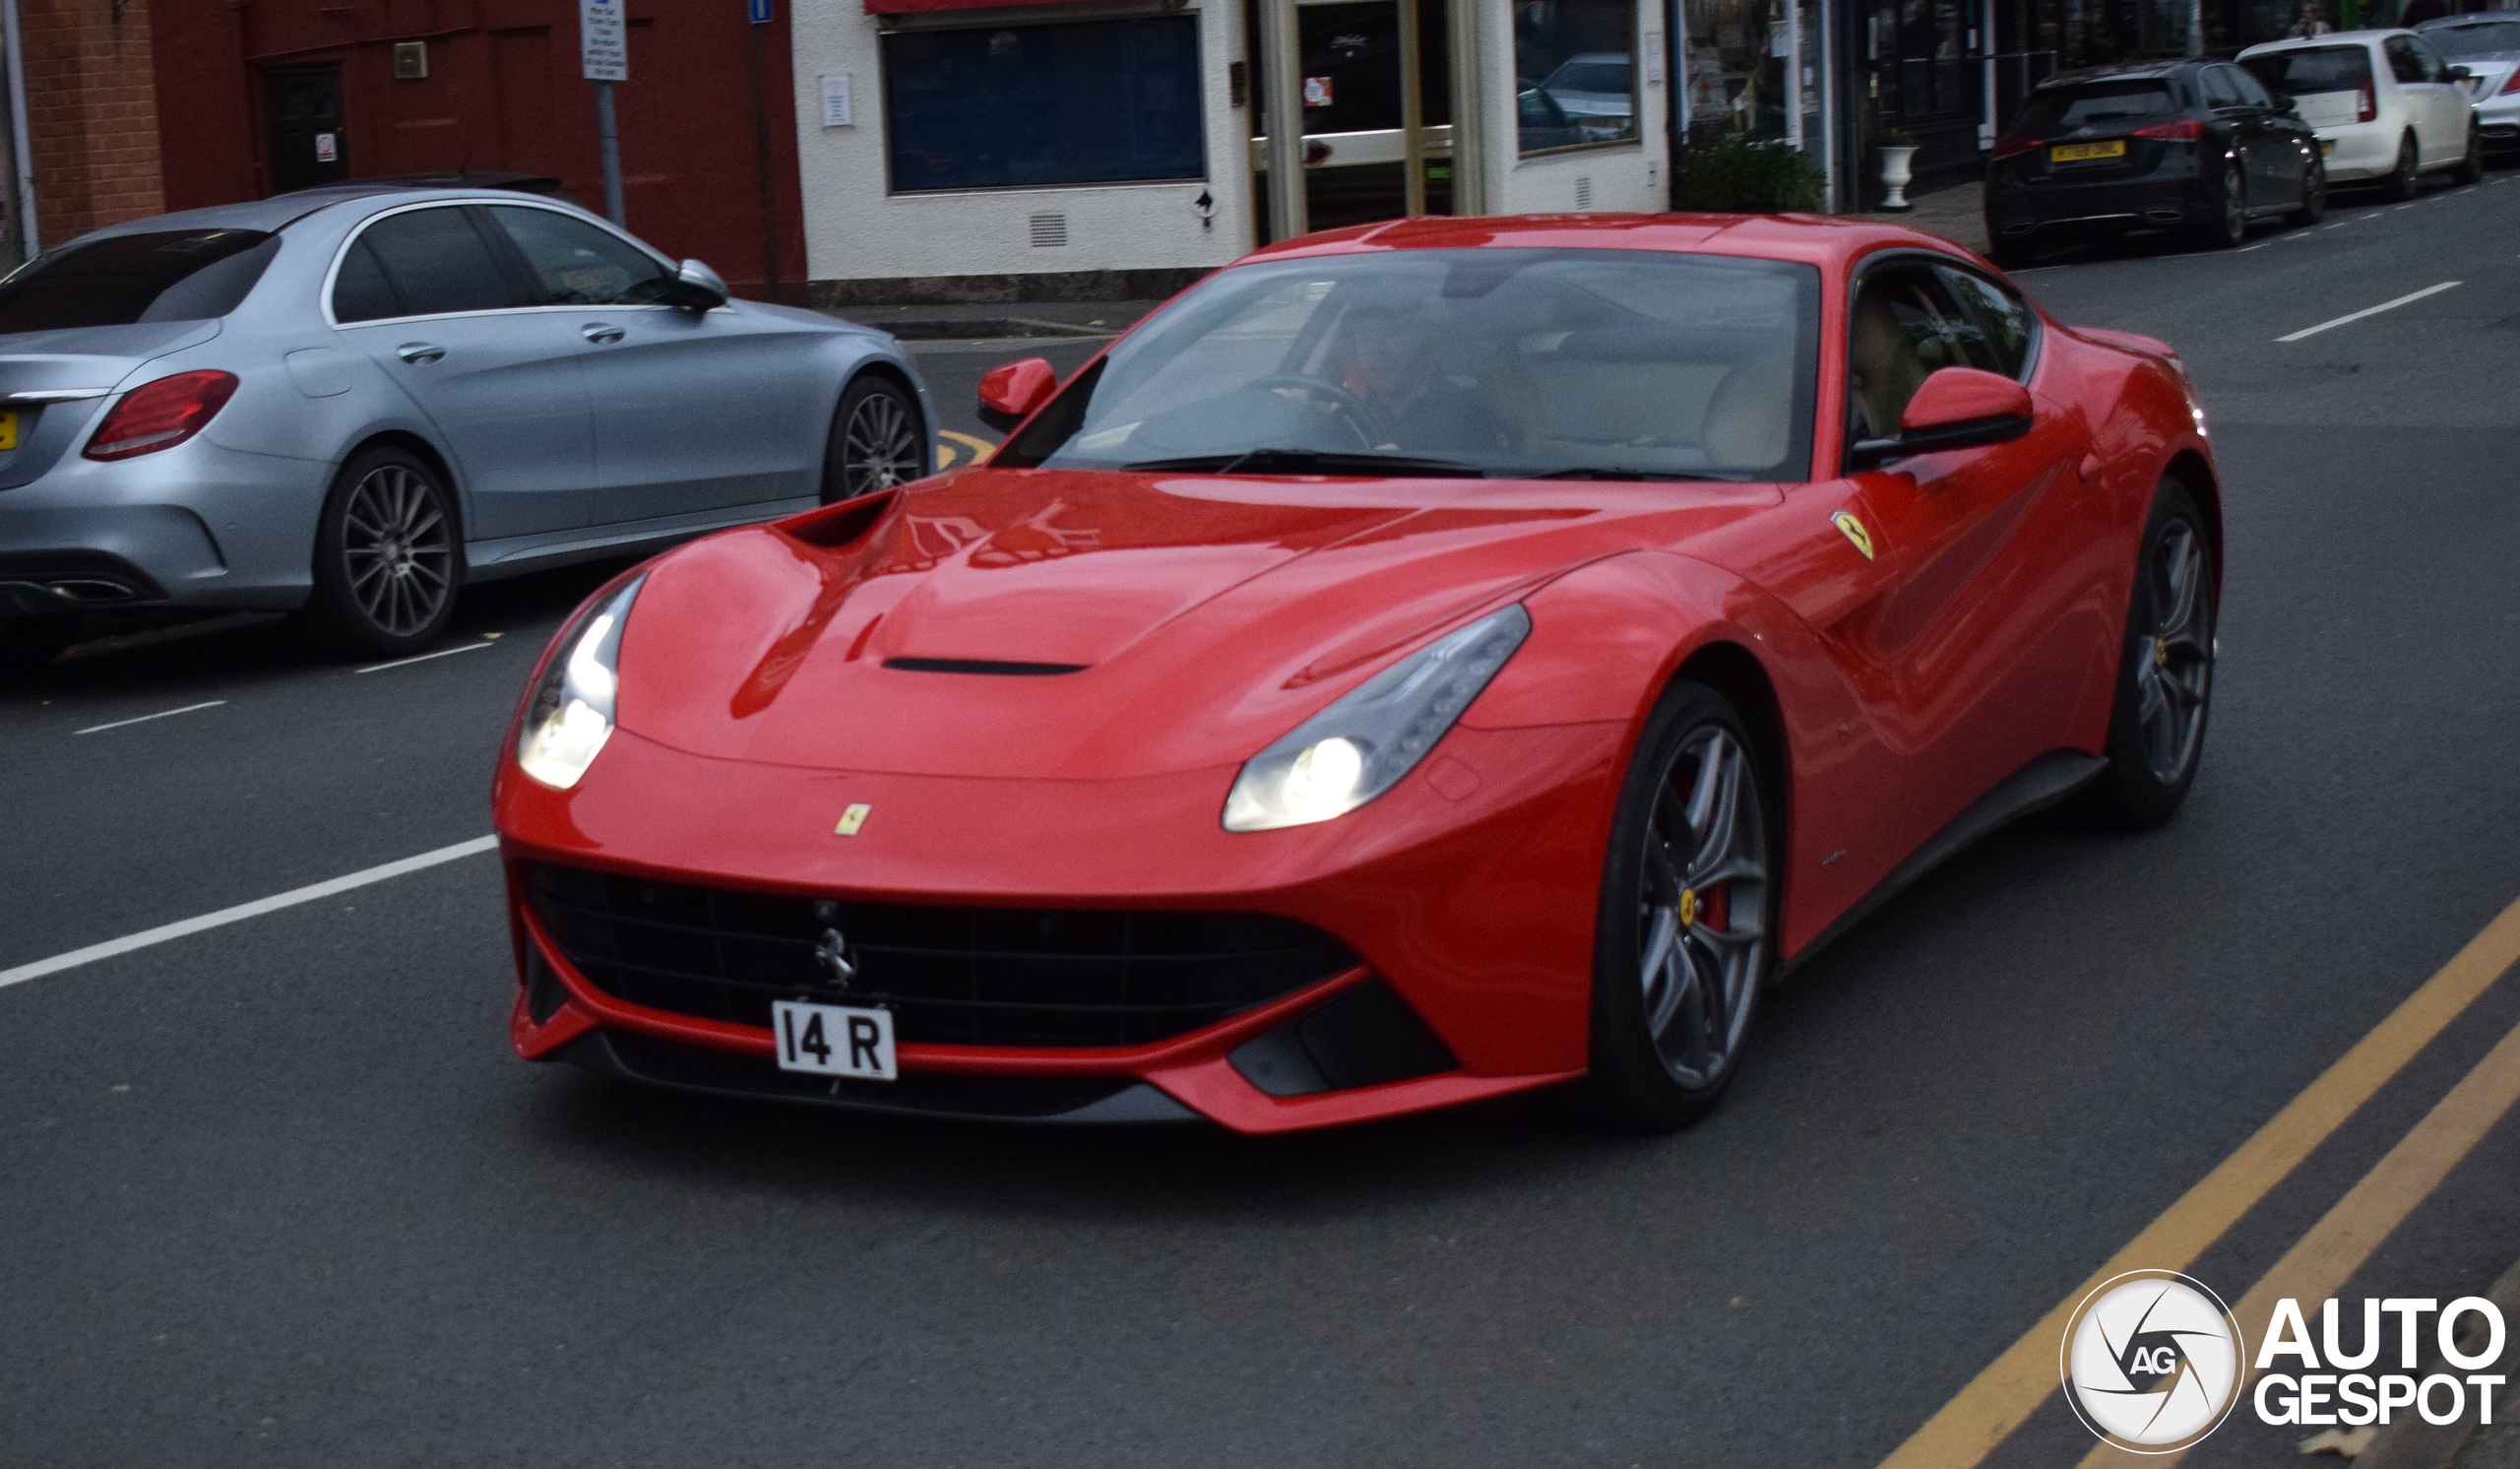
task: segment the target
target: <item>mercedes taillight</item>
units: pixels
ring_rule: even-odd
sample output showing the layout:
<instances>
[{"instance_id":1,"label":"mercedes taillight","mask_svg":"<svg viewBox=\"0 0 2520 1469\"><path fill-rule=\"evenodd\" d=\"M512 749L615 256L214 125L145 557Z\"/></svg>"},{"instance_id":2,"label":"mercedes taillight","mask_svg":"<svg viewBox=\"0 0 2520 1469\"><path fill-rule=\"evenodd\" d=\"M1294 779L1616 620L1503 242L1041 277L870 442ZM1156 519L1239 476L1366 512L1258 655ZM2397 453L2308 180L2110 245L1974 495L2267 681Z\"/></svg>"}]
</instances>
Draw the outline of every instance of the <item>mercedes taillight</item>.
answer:
<instances>
[{"instance_id":1,"label":"mercedes taillight","mask_svg":"<svg viewBox=\"0 0 2520 1469\"><path fill-rule=\"evenodd\" d=\"M198 370L159 379L126 393L94 433L84 453L87 458L103 461L122 460L174 447L194 436L218 414L234 393L239 381L234 374L218 370Z\"/></svg>"}]
</instances>

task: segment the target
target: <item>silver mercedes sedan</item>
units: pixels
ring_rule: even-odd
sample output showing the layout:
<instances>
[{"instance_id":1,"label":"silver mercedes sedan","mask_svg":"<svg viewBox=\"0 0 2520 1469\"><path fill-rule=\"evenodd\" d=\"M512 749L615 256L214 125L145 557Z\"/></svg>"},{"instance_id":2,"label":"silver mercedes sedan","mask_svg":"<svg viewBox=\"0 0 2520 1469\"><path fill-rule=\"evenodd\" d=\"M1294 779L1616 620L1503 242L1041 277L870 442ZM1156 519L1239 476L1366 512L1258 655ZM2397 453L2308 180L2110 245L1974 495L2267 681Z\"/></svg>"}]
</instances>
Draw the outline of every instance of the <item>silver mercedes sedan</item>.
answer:
<instances>
[{"instance_id":1,"label":"silver mercedes sedan","mask_svg":"<svg viewBox=\"0 0 2520 1469\"><path fill-rule=\"evenodd\" d=\"M419 649L445 629L461 585L571 561L625 553L917 479L927 471L932 415L917 371L890 336L802 310L732 299L706 265L673 262L582 209L522 194L352 184L132 222L56 246L0 282L0 671L47 662L71 639L83 611L148 606L296 610L308 631L343 652L388 657Z\"/></svg>"}]
</instances>

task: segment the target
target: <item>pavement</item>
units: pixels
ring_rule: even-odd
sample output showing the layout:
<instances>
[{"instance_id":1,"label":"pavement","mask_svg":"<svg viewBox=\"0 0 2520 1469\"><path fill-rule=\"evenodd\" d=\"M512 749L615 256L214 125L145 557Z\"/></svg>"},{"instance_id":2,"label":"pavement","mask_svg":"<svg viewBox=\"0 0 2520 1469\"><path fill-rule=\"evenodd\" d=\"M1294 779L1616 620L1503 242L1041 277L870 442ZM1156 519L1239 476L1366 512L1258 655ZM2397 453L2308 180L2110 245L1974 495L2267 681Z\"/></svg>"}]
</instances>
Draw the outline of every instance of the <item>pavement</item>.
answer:
<instances>
[{"instance_id":1,"label":"pavement","mask_svg":"<svg viewBox=\"0 0 2520 1469\"><path fill-rule=\"evenodd\" d=\"M1903 212L1873 211L1859 213L1855 218L1903 224L1952 240L1982 254L1987 246L1983 210L1983 182L1970 181L1946 186L1922 196L1910 194L1912 209Z\"/></svg>"},{"instance_id":2,"label":"pavement","mask_svg":"<svg viewBox=\"0 0 2520 1469\"><path fill-rule=\"evenodd\" d=\"M272 618L230 617L90 642L0 708L0 1465L1878 1465L1946 1408L2152 1222L2229 1185L2220 1168L2427 985L2520 895L2519 618L2510 612L2520 372L2520 177L2402 205L2341 197L2325 227L2260 232L2240 251L2181 255L2156 243L2071 256L2018 277L2060 319L2165 337L2193 367L2224 474L2229 544L2216 709L2197 788L2173 826L2120 838L2037 820L2000 832L1882 908L1774 994L1736 1087L1698 1127L1664 1137L1602 1136L1511 1108L1273 1140L1201 1129L1040 1131L848 1118L634 1091L514 1058L504 1033L515 979L495 861L472 855L17 981L27 965L477 839L505 724L538 647L610 566L595 565L477 588L438 657L367 671L309 659ZM2426 1131L2520 1023L2520 986L2494 962L2469 999L2184 1250L2184 1269L2237 1301L2411 1143L2440 1170L2332 1262L2339 1295L2452 1298L2491 1290L2520 1249L2520 1120L2490 1112L2447 1152ZM2021 1415L1969 1418L1988 1469L2078 1464L2093 1441L2051 1391L2052 1344L2035 1340ZM951 432L982 440L970 390L988 365L1036 351L1070 364L1096 338L916 342ZM2300 1431L2242 1412L2182 1460L2194 1469L2299 1463ZM2510 1469L2502 1423L2460 1447L2464 1469ZM2378 315L2343 318L2447 281L2461 284Z\"/></svg>"}]
</instances>

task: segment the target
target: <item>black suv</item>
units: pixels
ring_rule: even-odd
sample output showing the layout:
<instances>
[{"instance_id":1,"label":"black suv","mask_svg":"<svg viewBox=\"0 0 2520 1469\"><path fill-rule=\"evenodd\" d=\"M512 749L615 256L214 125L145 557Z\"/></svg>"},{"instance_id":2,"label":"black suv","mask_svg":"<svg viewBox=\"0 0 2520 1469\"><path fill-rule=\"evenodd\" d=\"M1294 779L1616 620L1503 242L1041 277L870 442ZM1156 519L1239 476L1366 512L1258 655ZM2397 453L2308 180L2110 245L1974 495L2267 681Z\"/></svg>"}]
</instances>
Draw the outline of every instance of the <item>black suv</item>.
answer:
<instances>
[{"instance_id":1,"label":"black suv","mask_svg":"<svg viewBox=\"0 0 2520 1469\"><path fill-rule=\"evenodd\" d=\"M2059 74L2035 89L1990 156L1984 204L1991 258L2008 268L2026 264L2036 241L2158 226L2187 230L2207 248L2239 245L2251 221L2277 216L2312 223L2325 212L2326 182L2317 139L2284 96L2272 94L2239 66L2210 60L2119 65Z\"/></svg>"}]
</instances>

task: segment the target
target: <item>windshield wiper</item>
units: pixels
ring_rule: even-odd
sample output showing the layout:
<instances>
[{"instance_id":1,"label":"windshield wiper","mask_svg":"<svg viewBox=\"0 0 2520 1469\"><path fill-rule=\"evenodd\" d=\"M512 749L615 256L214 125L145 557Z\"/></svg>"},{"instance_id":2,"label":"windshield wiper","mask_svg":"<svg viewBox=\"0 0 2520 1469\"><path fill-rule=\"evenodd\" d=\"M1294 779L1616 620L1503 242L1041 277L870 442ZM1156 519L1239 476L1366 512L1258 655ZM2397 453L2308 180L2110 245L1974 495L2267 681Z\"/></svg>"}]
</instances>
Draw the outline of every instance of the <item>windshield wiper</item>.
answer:
<instances>
[{"instance_id":1,"label":"windshield wiper","mask_svg":"<svg viewBox=\"0 0 2520 1469\"><path fill-rule=\"evenodd\" d=\"M1730 477L1683 472L1587 467L1574 467L1542 473L1498 472L1497 478L1540 479L1580 479L1640 481L1663 480L1725 482L1741 482Z\"/></svg>"},{"instance_id":2,"label":"windshield wiper","mask_svg":"<svg viewBox=\"0 0 2520 1469\"><path fill-rule=\"evenodd\" d=\"M1123 465L1126 472L1164 472L1292 474L1480 478L1486 473L1475 465L1454 461L1376 454L1264 448L1236 453L1153 460Z\"/></svg>"}]
</instances>

